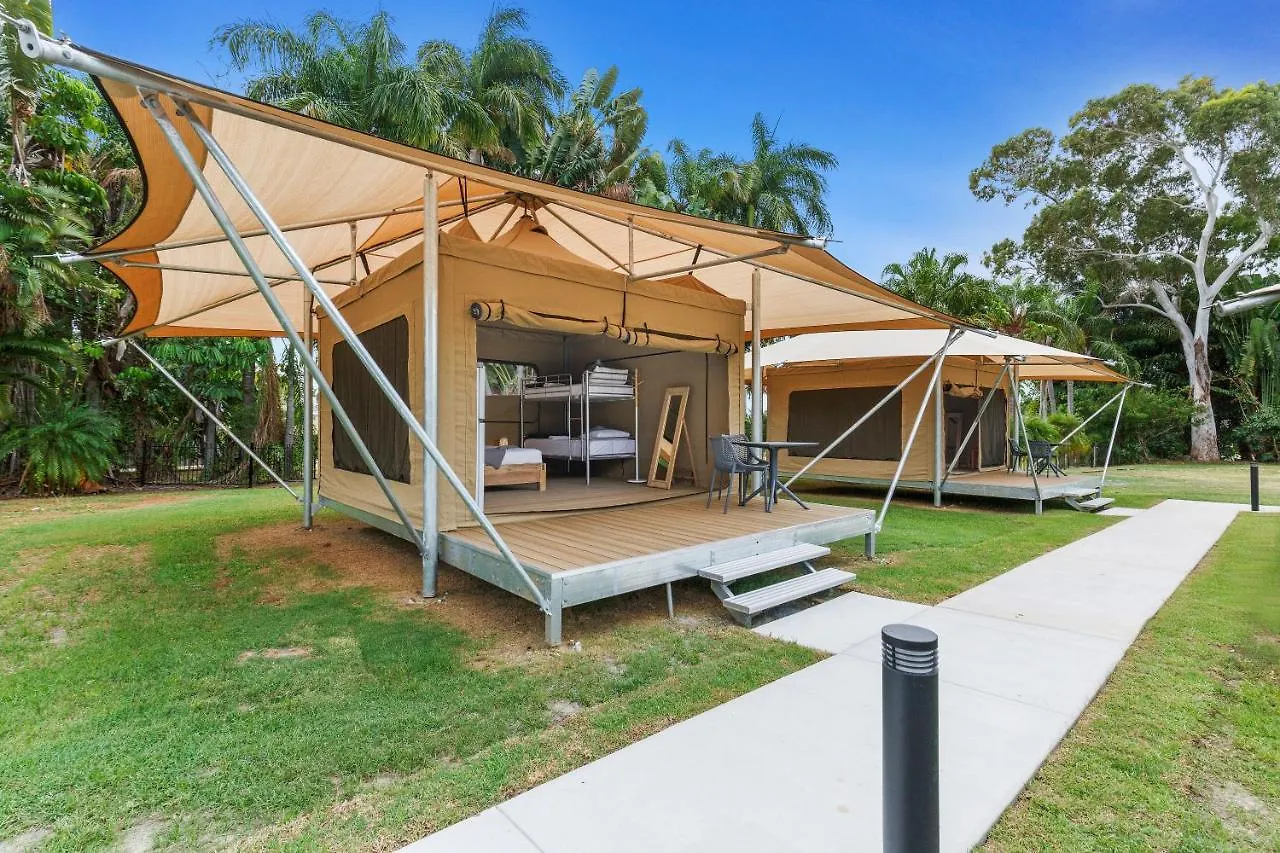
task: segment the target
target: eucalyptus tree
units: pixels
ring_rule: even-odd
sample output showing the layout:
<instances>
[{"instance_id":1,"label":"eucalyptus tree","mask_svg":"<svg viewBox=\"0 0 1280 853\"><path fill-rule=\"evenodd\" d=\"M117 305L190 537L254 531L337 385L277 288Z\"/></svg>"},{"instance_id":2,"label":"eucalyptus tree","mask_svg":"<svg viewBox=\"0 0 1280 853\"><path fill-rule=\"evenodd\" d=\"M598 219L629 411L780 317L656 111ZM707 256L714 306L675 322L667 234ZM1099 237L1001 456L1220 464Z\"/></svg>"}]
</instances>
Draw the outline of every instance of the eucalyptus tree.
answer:
<instances>
[{"instance_id":1,"label":"eucalyptus tree","mask_svg":"<svg viewBox=\"0 0 1280 853\"><path fill-rule=\"evenodd\" d=\"M550 120L550 131L544 139L530 148L516 171L545 181L594 193L604 193L629 199L635 194L630 180L643 151L641 147L648 124L648 114L640 102L642 91L638 88L617 92L618 68L613 65L603 73L589 68L578 86L569 96L566 105Z\"/></svg>"},{"instance_id":2,"label":"eucalyptus tree","mask_svg":"<svg viewBox=\"0 0 1280 853\"><path fill-rule=\"evenodd\" d=\"M980 200L1026 201L1037 210L1020 243L997 246L995 254L1005 260L1028 260L1054 279L1071 283L1088 277L1103 284L1110 309L1145 312L1160 318L1176 331L1195 413L1190 423L1192 457L1205 461L1220 458L1210 362L1211 305L1240 275L1272 269L1280 255L1280 86L1260 82L1239 89L1219 88L1209 78L1187 78L1168 90L1147 84L1129 86L1113 96L1092 100L1070 119L1068 132L1059 138L1045 128L1032 128L999 144L969 178L972 191Z\"/></svg>"}]
</instances>

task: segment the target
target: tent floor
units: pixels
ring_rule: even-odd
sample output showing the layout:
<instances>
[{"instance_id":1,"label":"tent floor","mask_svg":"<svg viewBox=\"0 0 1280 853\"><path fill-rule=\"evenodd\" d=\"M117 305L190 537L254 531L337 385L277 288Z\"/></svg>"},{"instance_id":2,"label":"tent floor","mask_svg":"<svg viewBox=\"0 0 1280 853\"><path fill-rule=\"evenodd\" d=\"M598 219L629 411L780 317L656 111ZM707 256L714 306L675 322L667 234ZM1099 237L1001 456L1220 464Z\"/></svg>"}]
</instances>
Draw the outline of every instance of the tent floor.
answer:
<instances>
[{"instance_id":1,"label":"tent floor","mask_svg":"<svg viewBox=\"0 0 1280 853\"><path fill-rule=\"evenodd\" d=\"M502 536L550 604L547 620L547 642L560 643L562 608L692 577L712 565L800 543L822 544L870 533L874 527L873 511L811 503L808 511L789 501L782 501L772 513L765 513L759 499L742 508L734 504L726 514L715 501L708 510L701 494L653 502L508 522L499 527ZM441 535L441 558L448 563L522 597L533 597L480 528L470 527L450 531Z\"/></svg>"},{"instance_id":2,"label":"tent floor","mask_svg":"<svg viewBox=\"0 0 1280 853\"><path fill-rule=\"evenodd\" d=\"M486 489L484 511L497 523L510 521L525 514L587 510L647 503L705 492L697 487L676 485L669 491L620 480L595 477L589 486L579 474L574 477L548 476L545 492L529 486L490 487Z\"/></svg>"},{"instance_id":3,"label":"tent floor","mask_svg":"<svg viewBox=\"0 0 1280 853\"><path fill-rule=\"evenodd\" d=\"M1098 491L1098 477L1091 475L1071 475L1059 477L1048 474L1039 476L1039 497L1034 480L1024 472L1010 472L1004 469L997 471L953 473L941 489L944 494L986 497L1036 502L1067 497L1081 497ZM807 473L804 480L812 481L887 488L891 482L887 479ZM901 480L898 487L903 490L933 492L932 482L925 480Z\"/></svg>"}]
</instances>

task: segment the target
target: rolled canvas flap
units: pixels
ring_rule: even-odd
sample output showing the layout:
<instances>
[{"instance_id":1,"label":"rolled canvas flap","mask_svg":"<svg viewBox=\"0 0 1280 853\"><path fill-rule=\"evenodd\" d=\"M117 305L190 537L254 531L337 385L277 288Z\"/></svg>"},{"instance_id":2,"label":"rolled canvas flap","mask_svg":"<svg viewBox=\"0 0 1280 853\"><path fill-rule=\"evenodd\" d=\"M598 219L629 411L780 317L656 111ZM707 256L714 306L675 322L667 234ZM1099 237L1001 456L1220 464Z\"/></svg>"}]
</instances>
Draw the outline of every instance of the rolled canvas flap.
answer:
<instances>
[{"instance_id":1,"label":"rolled canvas flap","mask_svg":"<svg viewBox=\"0 0 1280 853\"><path fill-rule=\"evenodd\" d=\"M611 322L606 318L591 320L544 314L499 301L495 302L473 302L470 307L470 316L478 322L501 322L524 328L583 335L601 335L614 338L630 345L680 351L731 355L739 351L736 343L719 338L707 338L683 336L651 330L647 327L630 328Z\"/></svg>"}]
</instances>

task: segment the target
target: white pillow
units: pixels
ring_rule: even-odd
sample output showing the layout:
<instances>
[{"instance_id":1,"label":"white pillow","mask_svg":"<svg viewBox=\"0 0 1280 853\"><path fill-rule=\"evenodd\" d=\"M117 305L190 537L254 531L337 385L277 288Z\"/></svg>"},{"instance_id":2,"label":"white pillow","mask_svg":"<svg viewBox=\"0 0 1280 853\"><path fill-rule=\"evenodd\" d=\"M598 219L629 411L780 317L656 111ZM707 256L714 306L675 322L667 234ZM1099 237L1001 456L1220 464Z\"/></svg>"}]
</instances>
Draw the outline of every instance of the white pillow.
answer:
<instances>
[{"instance_id":1,"label":"white pillow","mask_svg":"<svg viewBox=\"0 0 1280 853\"><path fill-rule=\"evenodd\" d=\"M623 430L616 429L600 426L593 426L590 431L591 437L600 439L623 438L630 438L630 433Z\"/></svg>"}]
</instances>

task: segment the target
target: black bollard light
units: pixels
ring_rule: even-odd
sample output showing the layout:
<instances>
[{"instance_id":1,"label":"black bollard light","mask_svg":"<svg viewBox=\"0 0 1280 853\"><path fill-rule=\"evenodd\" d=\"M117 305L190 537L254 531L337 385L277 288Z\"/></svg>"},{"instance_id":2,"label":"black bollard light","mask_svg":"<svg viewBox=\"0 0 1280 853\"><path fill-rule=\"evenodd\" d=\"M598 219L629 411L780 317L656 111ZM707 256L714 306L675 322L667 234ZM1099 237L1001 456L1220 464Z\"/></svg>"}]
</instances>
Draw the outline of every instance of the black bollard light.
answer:
<instances>
[{"instance_id":1,"label":"black bollard light","mask_svg":"<svg viewBox=\"0 0 1280 853\"><path fill-rule=\"evenodd\" d=\"M887 853L936 853L940 848L939 773L938 636L920 625L892 624L882 628L883 850Z\"/></svg>"},{"instance_id":2,"label":"black bollard light","mask_svg":"<svg viewBox=\"0 0 1280 853\"><path fill-rule=\"evenodd\" d=\"M1256 512L1260 512L1260 468L1259 463L1253 462L1250 466L1250 479L1251 511Z\"/></svg>"}]
</instances>

